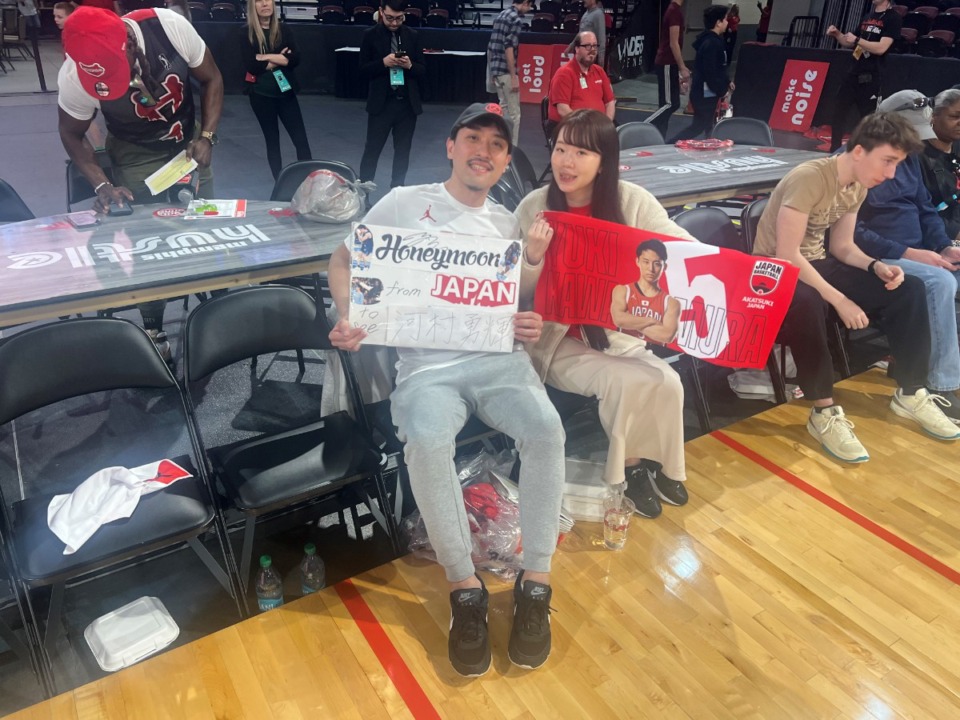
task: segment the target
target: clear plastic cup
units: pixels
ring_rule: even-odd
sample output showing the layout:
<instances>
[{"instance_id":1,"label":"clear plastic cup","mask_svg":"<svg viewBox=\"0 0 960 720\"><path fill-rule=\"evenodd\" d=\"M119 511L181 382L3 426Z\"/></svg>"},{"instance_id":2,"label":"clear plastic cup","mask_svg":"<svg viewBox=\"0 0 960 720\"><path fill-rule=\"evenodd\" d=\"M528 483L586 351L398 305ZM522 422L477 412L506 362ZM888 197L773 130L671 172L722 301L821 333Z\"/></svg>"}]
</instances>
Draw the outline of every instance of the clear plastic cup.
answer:
<instances>
[{"instance_id":1,"label":"clear plastic cup","mask_svg":"<svg viewBox=\"0 0 960 720\"><path fill-rule=\"evenodd\" d=\"M607 548L613 550L621 550L625 544L630 520L635 511L635 503L621 494L613 494L604 498L604 518L603 523L604 543Z\"/></svg>"}]
</instances>

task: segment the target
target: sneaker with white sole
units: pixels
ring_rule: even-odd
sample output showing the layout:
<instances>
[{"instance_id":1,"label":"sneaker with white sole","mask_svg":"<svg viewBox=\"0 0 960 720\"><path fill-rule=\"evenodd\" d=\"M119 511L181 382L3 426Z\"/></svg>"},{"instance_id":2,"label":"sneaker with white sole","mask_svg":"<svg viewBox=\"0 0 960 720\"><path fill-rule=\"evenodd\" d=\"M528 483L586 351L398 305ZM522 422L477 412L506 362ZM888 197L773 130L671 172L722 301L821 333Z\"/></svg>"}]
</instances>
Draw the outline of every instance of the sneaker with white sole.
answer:
<instances>
[{"instance_id":1,"label":"sneaker with white sole","mask_svg":"<svg viewBox=\"0 0 960 720\"><path fill-rule=\"evenodd\" d=\"M941 395L931 393L924 388L918 389L915 395L906 395L902 393L902 389L898 388L890 402L890 409L898 416L916 421L931 436L944 440L955 440L960 438L960 428L945 415L939 406L949 404Z\"/></svg>"},{"instance_id":2,"label":"sneaker with white sole","mask_svg":"<svg viewBox=\"0 0 960 720\"><path fill-rule=\"evenodd\" d=\"M455 671L463 677L479 677L486 673L491 663L491 654L488 635L488 592L481 580L481 587L455 590L450 593L451 613L451 622L448 643L449 660Z\"/></svg>"},{"instance_id":3,"label":"sneaker with white sole","mask_svg":"<svg viewBox=\"0 0 960 720\"><path fill-rule=\"evenodd\" d=\"M869 458L869 454L853 432L854 423L847 419L841 407L837 405L833 405L819 412L812 408L807 424L808 431L821 445L827 453L845 462L856 463L866 462Z\"/></svg>"},{"instance_id":4,"label":"sneaker with white sole","mask_svg":"<svg viewBox=\"0 0 960 720\"><path fill-rule=\"evenodd\" d=\"M158 351L165 362L170 363L172 359L171 347L165 331L153 329L149 329L145 331L153 341L156 346Z\"/></svg>"},{"instance_id":5,"label":"sneaker with white sole","mask_svg":"<svg viewBox=\"0 0 960 720\"><path fill-rule=\"evenodd\" d=\"M522 570L516 580L514 588L514 619L508 646L508 657L513 664L526 669L536 669L545 663L551 651L550 604L552 590L550 586L530 580L524 583Z\"/></svg>"},{"instance_id":6,"label":"sneaker with white sole","mask_svg":"<svg viewBox=\"0 0 960 720\"><path fill-rule=\"evenodd\" d=\"M930 395L938 395L944 400L946 404L942 404L938 402L943 413L956 425L960 425L960 398L955 391L939 391L928 389Z\"/></svg>"},{"instance_id":7,"label":"sneaker with white sole","mask_svg":"<svg viewBox=\"0 0 960 720\"><path fill-rule=\"evenodd\" d=\"M655 490L651 483L648 471L644 463L625 468L626 484L622 491L625 496L634 502L636 514L646 518L657 518L662 512L662 506Z\"/></svg>"},{"instance_id":8,"label":"sneaker with white sole","mask_svg":"<svg viewBox=\"0 0 960 720\"><path fill-rule=\"evenodd\" d=\"M652 488L662 503L666 503L675 506L685 505L688 501L688 494L683 482L674 480L662 473L662 464L646 460L645 465L647 469Z\"/></svg>"}]
</instances>

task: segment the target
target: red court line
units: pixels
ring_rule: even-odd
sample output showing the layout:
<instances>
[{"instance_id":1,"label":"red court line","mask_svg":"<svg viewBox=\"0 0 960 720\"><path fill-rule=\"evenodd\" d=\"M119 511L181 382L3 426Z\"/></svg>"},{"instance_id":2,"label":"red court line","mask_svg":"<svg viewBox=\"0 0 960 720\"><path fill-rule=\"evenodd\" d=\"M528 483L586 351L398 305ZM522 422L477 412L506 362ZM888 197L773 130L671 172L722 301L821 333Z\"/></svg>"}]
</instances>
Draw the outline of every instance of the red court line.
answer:
<instances>
[{"instance_id":1,"label":"red court line","mask_svg":"<svg viewBox=\"0 0 960 720\"><path fill-rule=\"evenodd\" d=\"M955 584L960 585L960 572L947 565L923 551L914 545L803 480L797 476L743 445L721 431L714 431L710 435L729 447L845 517L879 538L908 555Z\"/></svg>"},{"instance_id":2,"label":"red court line","mask_svg":"<svg viewBox=\"0 0 960 720\"><path fill-rule=\"evenodd\" d=\"M415 718L440 720L440 716L366 602L351 580L347 579L337 584L335 589L404 701Z\"/></svg>"}]
</instances>

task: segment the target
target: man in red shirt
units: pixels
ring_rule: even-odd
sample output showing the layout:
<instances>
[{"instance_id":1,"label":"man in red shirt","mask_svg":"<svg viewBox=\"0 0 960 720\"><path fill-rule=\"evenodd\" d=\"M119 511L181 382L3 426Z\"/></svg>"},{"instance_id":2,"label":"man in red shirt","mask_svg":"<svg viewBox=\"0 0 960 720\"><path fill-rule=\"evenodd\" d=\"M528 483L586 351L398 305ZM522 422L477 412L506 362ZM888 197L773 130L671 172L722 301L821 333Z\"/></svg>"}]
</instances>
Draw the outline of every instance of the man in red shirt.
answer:
<instances>
[{"instance_id":1,"label":"man in red shirt","mask_svg":"<svg viewBox=\"0 0 960 720\"><path fill-rule=\"evenodd\" d=\"M685 22L682 10L682 0L673 0L664 12L657 51L655 58L655 68L658 84L658 110L648 121L659 129L663 137L667 137L670 118L680 105L680 97L681 83L689 83L691 74L682 57L682 47L685 28Z\"/></svg>"},{"instance_id":2,"label":"man in red shirt","mask_svg":"<svg viewBox=\"0 0 960 720\"><path fill-rule=\"evenodd\" d=\"M615 115L616 101L609 78L598 62L598 42L595 33L586 31L578 34L575 39L575 57L559 69L552 79L549 95L548 134L552 136L554 127L563 117L578 109L593 109L606 114L612 121Z\"/></svg>"}]
</instances>

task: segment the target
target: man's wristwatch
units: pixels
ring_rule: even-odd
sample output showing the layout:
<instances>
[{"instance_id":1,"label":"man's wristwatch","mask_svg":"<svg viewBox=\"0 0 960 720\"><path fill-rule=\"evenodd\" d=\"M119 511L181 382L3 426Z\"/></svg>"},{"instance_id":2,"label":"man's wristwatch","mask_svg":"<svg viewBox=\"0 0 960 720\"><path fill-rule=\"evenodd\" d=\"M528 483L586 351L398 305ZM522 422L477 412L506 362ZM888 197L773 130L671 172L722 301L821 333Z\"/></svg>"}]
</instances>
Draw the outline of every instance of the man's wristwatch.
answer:
<instances>
[{"instance_id":1,"label":"man's wristwatch","mask_svg":"<svg viewBox=\"0 0 960 720\"><path fill-rule=\"evenodd\" d=\"M201 131L200 136L201 139L205 139L210 142L211 146L215 146L219 143L219 139L216 133L211 131Z\"/></svg>"}]
</instances>

